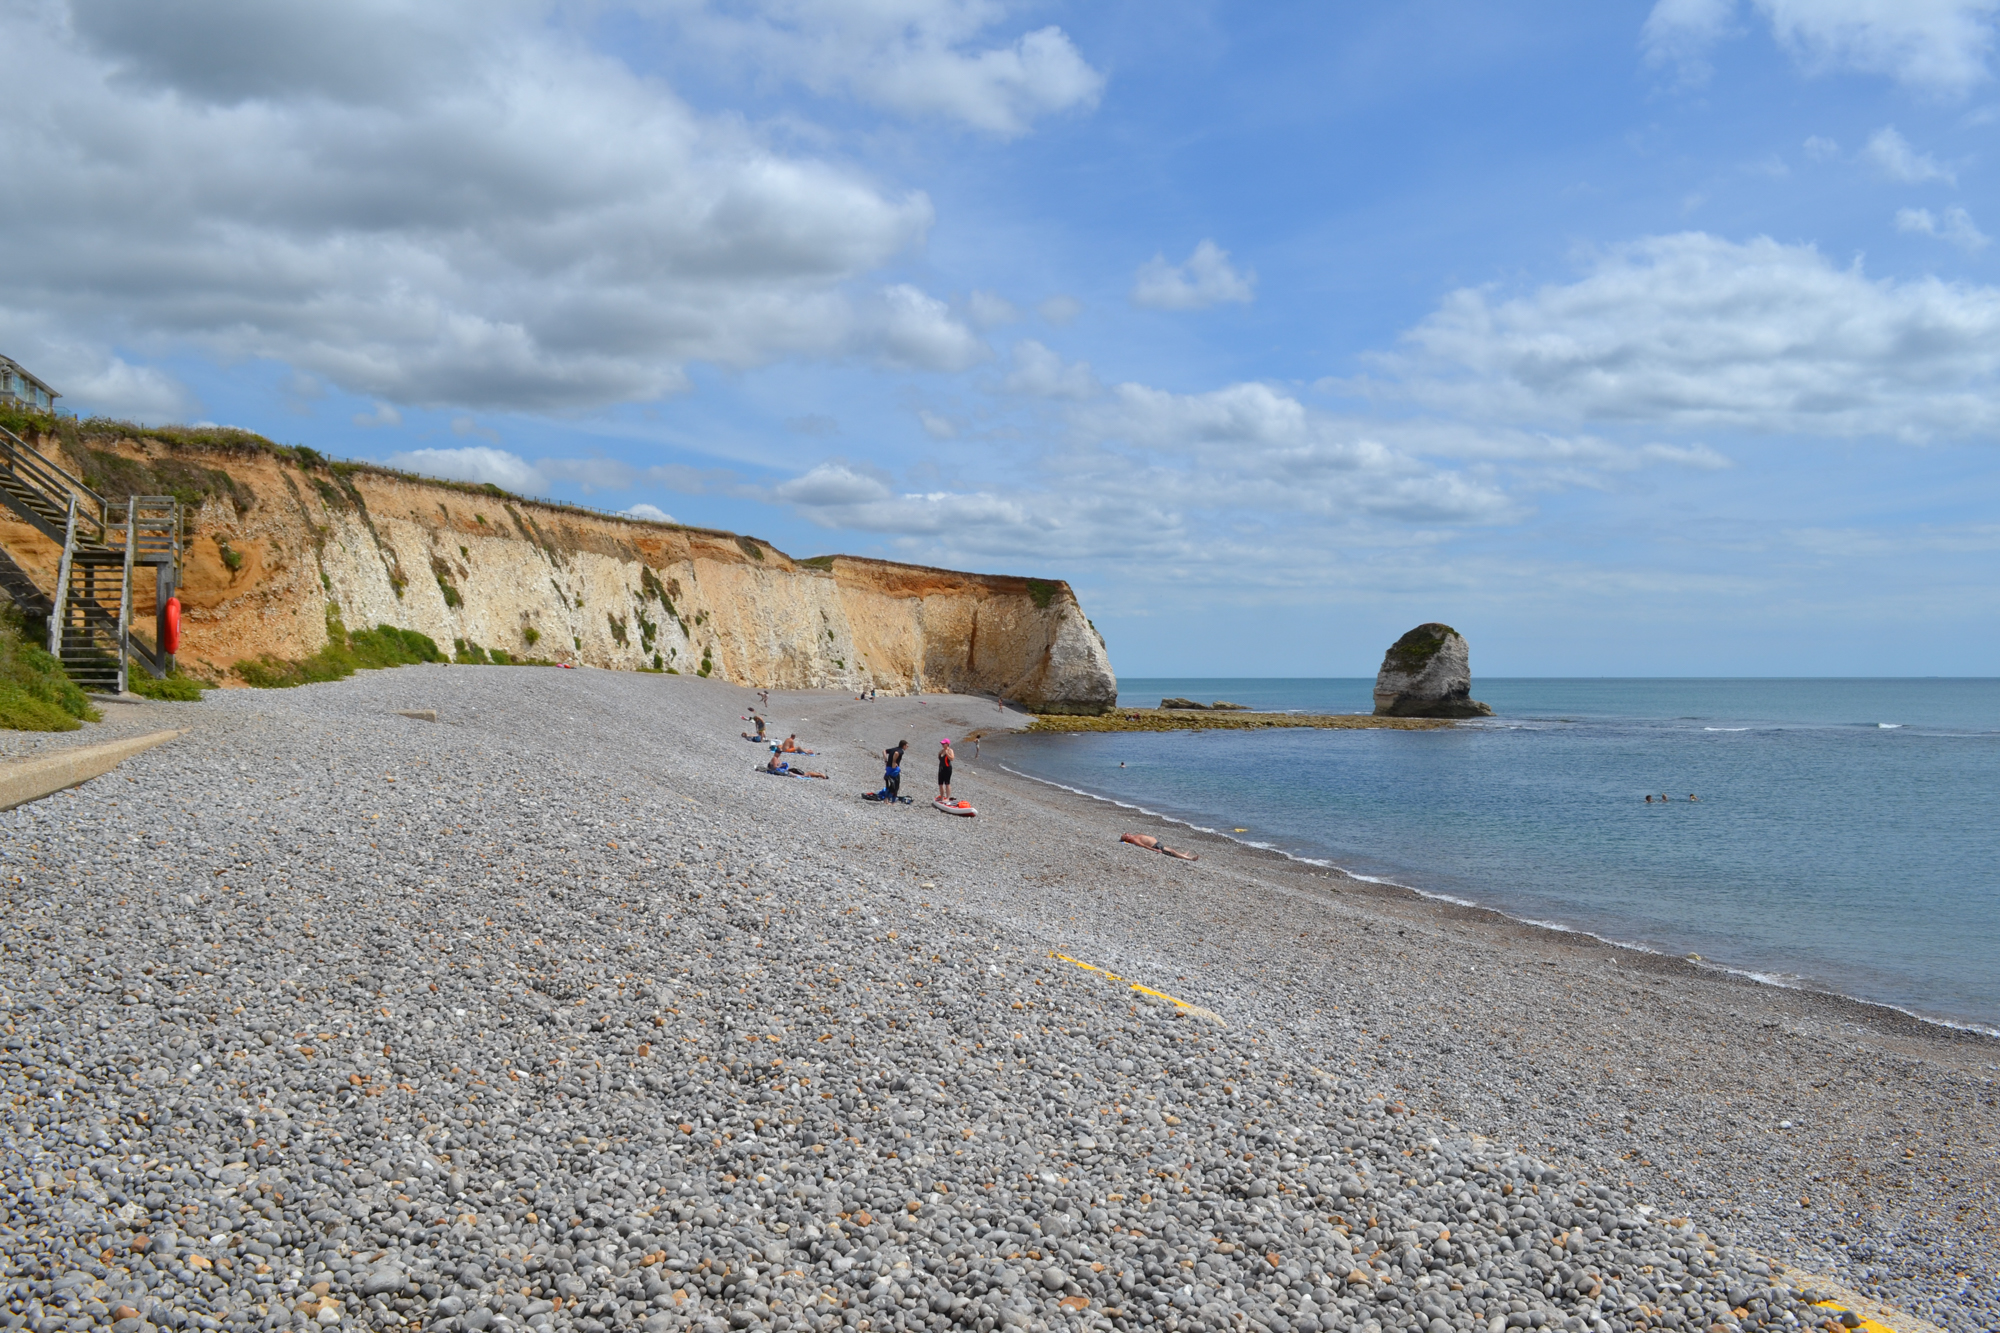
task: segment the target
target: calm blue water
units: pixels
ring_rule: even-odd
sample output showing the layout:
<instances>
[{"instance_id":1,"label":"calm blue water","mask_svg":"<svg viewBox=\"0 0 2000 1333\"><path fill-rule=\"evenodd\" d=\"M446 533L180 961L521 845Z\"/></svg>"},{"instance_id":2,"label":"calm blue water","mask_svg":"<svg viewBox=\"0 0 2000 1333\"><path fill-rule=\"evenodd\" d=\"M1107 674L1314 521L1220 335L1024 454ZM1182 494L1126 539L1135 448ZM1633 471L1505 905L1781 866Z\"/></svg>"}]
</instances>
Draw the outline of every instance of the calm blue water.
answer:
<instances>
[{"instance_id":1,"label":"calm blue water","mask_svg":"<svg viewBox=\"0 0 2000 1333\"><path fill-rule=\"evenodd\" d=\"M2000 1032L2000 679L1615 680L1483 679L1474 690L1499 716L1443 731L1285 731L1020 737L988 742L989 757L1030 774L1363 874L1668 953L1696 952L1727 967L1897 1006L1923 1016ZM1123 680L1121 703L1155 706L1164 695L1315 712L1369 712L1372 680ZM1649 808L1646 793L1675 798Z\"/></svg>"}]
</instances>

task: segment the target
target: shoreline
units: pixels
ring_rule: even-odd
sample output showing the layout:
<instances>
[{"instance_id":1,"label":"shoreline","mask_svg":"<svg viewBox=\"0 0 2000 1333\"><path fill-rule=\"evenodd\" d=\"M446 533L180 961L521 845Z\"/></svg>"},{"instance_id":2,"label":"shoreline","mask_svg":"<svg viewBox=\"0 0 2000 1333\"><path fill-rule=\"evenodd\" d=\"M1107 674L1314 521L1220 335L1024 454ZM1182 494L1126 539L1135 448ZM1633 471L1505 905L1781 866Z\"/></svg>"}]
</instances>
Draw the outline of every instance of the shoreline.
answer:
<instances>
[{"instance_id":1,"label":"shoreline","mask_svg":"<svg viewBox=\"0 0 2000 1333\"><path fill-rule=\"evenodd\" d=\"M1908 1019L1946 1032L1963 1034L2000 1043L2000 1027L1947 1019L1805 981L1787 982L1744 967L1736 967L1698 955L1693 958L1582 928L1520 915L1473 900L1351 870L1327 859L1305 856L1274 845L1238 837L1212 826L1008 767L1002 764L1002 770L1014 777L1138 814L1255 852L1268 853L1297 864L1331 871L1354 881L1410 894L1420 899L1488 913L1499 920L1561 936L1574 936L1638 955L1686 963L1699 971L1732 977L1777 990L1821 996ZM1038 734L1032 728L1021 735Z\"/></svg>"},{"instance_id":2,"label":"shoreline","mask_svg":"<svg viewBox=\"0 0 2000 1333\"><path fill-rule=\"evenodd\" d=\"M15 1107L22 1150L55 1170L101 1133L117 1152L178 1162L211 1137L213 1153L285 1178L284 1243L299 1265L400 1253L428 1264L430 1239L397 1246L393 1226L445 1227L440 1243L579 1263L622 1214L526 1212L573 1195L598 1169L593 1152L654 1183L674 1205L654 1220L627 1219L669 1265L732 1250L705 1209L746 1226L770 1219L771 1200L745 1199L744 1153L769 1153L759 1171L834 1195L778 1194L796 1235L860 1231L858 1205L924 1220L991 1199L977 1236L1051 1217L1049 1190L1092 1190L1121 1230L1084 1233L1114 1247L1188 1224L1188 1260L1217 1266L1217 1283L1240 1261L1214 1237L1252 1241L1257 1265L1226 1298L1261 1320L1266 1251L1333 1281L1345 1326L1364 1331L1377 1300L1499 1299L1508 1283L1541 1283L1550 1263L1615 1264L1640 1301L1666 1248L1699 1236L1726 1256L1761 1254L1946 1327L1991 1326L2000 1301L1967 1277L2000 1269L2000 1107L1994 1042L1806 991L1781 989L1419 894L1072 792L976 757L963 746L956 794L974 800L978 819L941 818L926 806L927 775L915 757L892 809L858 799L879 775L879 748L905 736L917 757L942 737L1022 729L989 699L773 693L766 716L799 733L834 782L770 782L737 734L754 693L734 685L599 671L511 674L411 667L274 693L134 706L145 724L194 728L105 780L1 816L22 883L6 890L30 951L8 952L0 992L27 1040L103 1045L172 1037L143 1061L206 1079L176 1050L182 1026L211 1011L244 1077L279 1077L272 1108L216 1085L114 1088L124 1105L98 1112L79 1085L70 1106ZM1322 1216L1367 1198L1366 1220L1459 1206L1432 1191L1448 1178L1492 1192L1449 1227L1474 1239L1349 1288ZM400 1142L449 1160L403 1183L418 1200L461 1170L472 1193L493 1188L483 1207L439 1206L399 1220L382 1184L375 1223L324 1192ZM1548 1250L1564 1222L1495 1236L1499 1176L1673 1224L1605 1219L1585 1256ZM1071 1274L1090 1319L1056 1308L1058 1291L1035 1283L1031 1324L1076 1330L1127 1302L1087 1270ZM1217 1014L1226 1027L1187 1018L1049 955L1058 952ZM1291 1170L1361 1167L1364 1193L1278 1190ZM100 830L81 891L37 849ZM1201 860L1179 862L1118 841L1121 830L1171 826ZM1144 1217L1129 1202L1190 1161L1177 1214ZM1594 1292L1512 1287L1532 1310L1571 1308ZM994 1116L930 1102L931 1064L956 1100L997 1097ZM550 1200L503 1183L525 1169L554 1184ZM1593 1304L1619 1330L1638 1327L1637 1306ZM865 1241L917 1251L919 1240L873 1228ZM502 1293L436 1284L463 1307ZM142 938L97 929L136 918L158 924ZM242 1157L257 1132L293 1149ZM850 1173L791 1174L801 1161Z\"/></svg>"},{"instance_id":3,"label":"shoreline","mask_svg":"<svg viewBox=\"0 0 2000 1333\"><path fill-rule=\"evenodd\" d=\"M1317 714L1293 711L1267 712L1246 709L1196 710L1121 707L1099 715L1036 714L1024 731L1033 734L1058 734L1272 729L1276 728L1432 730L1455 726L1457 719L1392 717L1369 714Z\"/></svg>"}]
</instances>

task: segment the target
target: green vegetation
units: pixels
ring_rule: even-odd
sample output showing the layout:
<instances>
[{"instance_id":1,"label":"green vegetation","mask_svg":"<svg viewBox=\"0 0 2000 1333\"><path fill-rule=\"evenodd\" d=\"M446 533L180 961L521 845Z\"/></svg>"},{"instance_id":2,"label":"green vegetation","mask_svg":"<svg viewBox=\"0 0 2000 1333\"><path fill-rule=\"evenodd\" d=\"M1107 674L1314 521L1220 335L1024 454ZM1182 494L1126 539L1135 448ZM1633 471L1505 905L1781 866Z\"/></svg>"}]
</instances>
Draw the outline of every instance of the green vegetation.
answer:
<instances>
[{"instance_id":1,"label":"green vegetation","mask_svg":"<svg viewBox=\"0 0 2000 1333\"><path fill-rule=\"evenodd\" d=\"M0 728L33 731L69 731L79 729L82 722L102 720L83 690L67 677L58 661L30 640L18 611L10 605L0 606Z\"/></svg>"},{"instance_id":2,"label":"green vegetation","mask_svg":"<svg viewBox=\"0 0 2000 1333\"><path fill-rule=\"evenodd\" d=\"M1047 609L1060 587L1058 583L1035 579L1027 579L1026 585L1029 595L1039 609Z\"/></svg>"},{"instance_id":3,"label":"green vegetation","mask_svg":"<svg viewBox=\"0 0 2000 1333\"><path fill-rule=\"evenodd\" d=\"M830 555L823 555L800 560L796 562L799 566L830 572L833 568L835 557Z\"/></svg>"},{"instance_id":4,"label":"green vegetation","mask_svg":"<svg viewBox=\"0 0 2000 1333\"><path fill-rule=\"evenodd\" d=\"M522 632L525 643L532 648L539 640L541 636L540 631L531 625L525 625Z\"/></svg>"},{"instance_id":5,"label":"green vegetation","mask_svg":"<svg viewBox=\"0 0 2000 1333\"><path fill-rule=\"evenodd\" d=\"M762 546L753 538L747 536L737 535L736 541L739 547L748 555L761 562L766 559Z\"/></svg>"},{"instance_id":6,"label":"green vegetation","mask_svg":"<svg viewBox=\"0 0 2000 1333\"><path fill-rule=\"evenodd\" d=\"M386 625L380 625L374 629L348 635L349 647L361 669L374 669L429 662L442 662L446 660L439 646L427 636L419 632Z\"/></svg>"},{"instance_id":7,"label":"green vegetation","mask_svg":"<svg viewBox=\"0 0 2000 1333\"><path fill-rule=\"evenodd\" d=\"M1385 664L1405 673L1414 674L1421 672L1445 643L1446 637L1457 633L1452 627L1438 623L1427 623L1407 632L1389 649Z\"/></svg>"},{"instance_id":8,"label":"green vegetation","mask_svg":"<svg viewBox=\"0 0 2000 1333\"><path fill-rule=\"evenodd\" d=\"M699 677L706 678L711 675L713 669L712 650L712 645L704 648L702 660L697 673Z\"/></svg>"},{"instance_id":9,"label":"green vegetation","mask_svg":"<svg viewBox=\"0 0 2000 1333\"><path fill-rule=\"evenodd\" d=\"M612 616L607 613L607 620L611 634L616 642L622 647L628 645L628 624L624 617Z\"/></svg>"},{"instance_id":10,"label":"green vegetation","mask_svg":"<svg viewBox=\"0 0 2000 1333\"><path fill-rule=\"evenodd\" d=\"M451 580L452 568L442 557L432 556L430 561L432 570L448 608L460 608L463 604L462 596Z\"/></svg>"},{"instance_id":11,"label":"green vegetation","mask_svg":"<svg viewBox=\"0 0 2000 1333\"><path fill-rule=\"evenodd\" d=\"M177 671L163 679L154 679L143 668L131 670L128 677L128 687L131 692L155 700L183 702L199 702L204 690L216 688L211 684L182 675Z\"/></svg>"},{"instance_id":12,"label":"green vegetation","mask_svg":"<svg viewBox=\"0 0 2000 1333\"><path fill-rule=\"evenodd\" d=\"M241 569L243 562L243 557L241 553L234 550L224 538L218 536L214 538L222 561L226 568L233 573L237 572Z\"/></svg>"},{"instance_id":13,"label":"green vegetation","mask_svg":"<svg viewBox=\"0 0 2000 1333\"><path fill-rule=\"evenodd\" d=\"M465 638L454 639L455 651L453 659L455 663L463 665L487 665L491 663L486 650L475 642Z\"/></svg>"},{"instance_id":14,"label":"green vegetation","mask_svg":"<svg viewBox=\"0 0 2000 1333\"><path fill-rule=\"evenodd\" d=\"M81 465L84 483L102 495L122 497L130 494L171 495L184 507L197 510L209 498L227 499L239 515L249 511L257 501L253 492L222 469L204 467L175 457L149 460L128 459L108 450L92 449L78 440L71 451Z\"/></svg>"},{"instance_id":15,"label":"green vegetation","mask_svg":"<svg viewBox=\"0 0 2000 1333\"><path fill-rule=\"evenodd\" d=\"M249 685L261 688L281 688L342 679L361 669L374 669L445 660L435 641L419 632L383 625L371 630L350 634L344 627L337 606L329 606L327 614L328 644L308 658L293 662L269 654L235 664L236 674Z\"/></svg>"}]
</instances>

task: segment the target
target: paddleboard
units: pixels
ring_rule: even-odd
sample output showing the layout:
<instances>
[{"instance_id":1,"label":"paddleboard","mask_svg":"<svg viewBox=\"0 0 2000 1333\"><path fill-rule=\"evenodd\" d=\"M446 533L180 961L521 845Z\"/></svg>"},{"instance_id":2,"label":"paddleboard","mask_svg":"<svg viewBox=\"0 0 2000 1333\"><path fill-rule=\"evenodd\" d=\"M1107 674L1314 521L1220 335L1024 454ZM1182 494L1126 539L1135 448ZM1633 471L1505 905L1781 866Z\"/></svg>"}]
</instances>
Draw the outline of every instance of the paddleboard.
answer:
<instances>
[{"instance_id":1,"label":"paddleboard","mask_svg":"<svg viewBox=\"0 0 2000 1333\"><path fill-rule=\"evenodd\" d=\"M968 802L961 800L949 802L942 800L934 800L933 804L935 808L945 813L957 816L968 817L976 816L977 812Z\"/></svg>"}]
</instances>

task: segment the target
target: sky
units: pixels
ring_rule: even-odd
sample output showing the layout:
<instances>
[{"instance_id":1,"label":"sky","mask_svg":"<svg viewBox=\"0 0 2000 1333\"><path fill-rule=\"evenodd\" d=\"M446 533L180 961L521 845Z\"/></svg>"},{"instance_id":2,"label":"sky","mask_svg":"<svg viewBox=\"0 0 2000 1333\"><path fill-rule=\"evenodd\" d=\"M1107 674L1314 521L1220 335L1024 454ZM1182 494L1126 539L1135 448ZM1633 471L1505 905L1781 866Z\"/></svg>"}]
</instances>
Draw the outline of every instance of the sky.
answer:
<instances>
[{"instance_id":1,"label":"sky","mask_svg":"<svg viewBox=\"0 0 2000 1333\"><path fill-rule=\"evenodd\" d=\"M2000 207L1988 158L2000 136L2000 0L1700 0L1218 4L977 0L377 0L1 0L13 57L0 96L1 349L55 385L79 415L231 424L337 456L762 537L798 557L833 552L1069 580L1124 675L1364 676L1404 629L1441 619L1467 635L1477 675L1993 675L2000 656Z\"/></svg>"}]
</instances>

